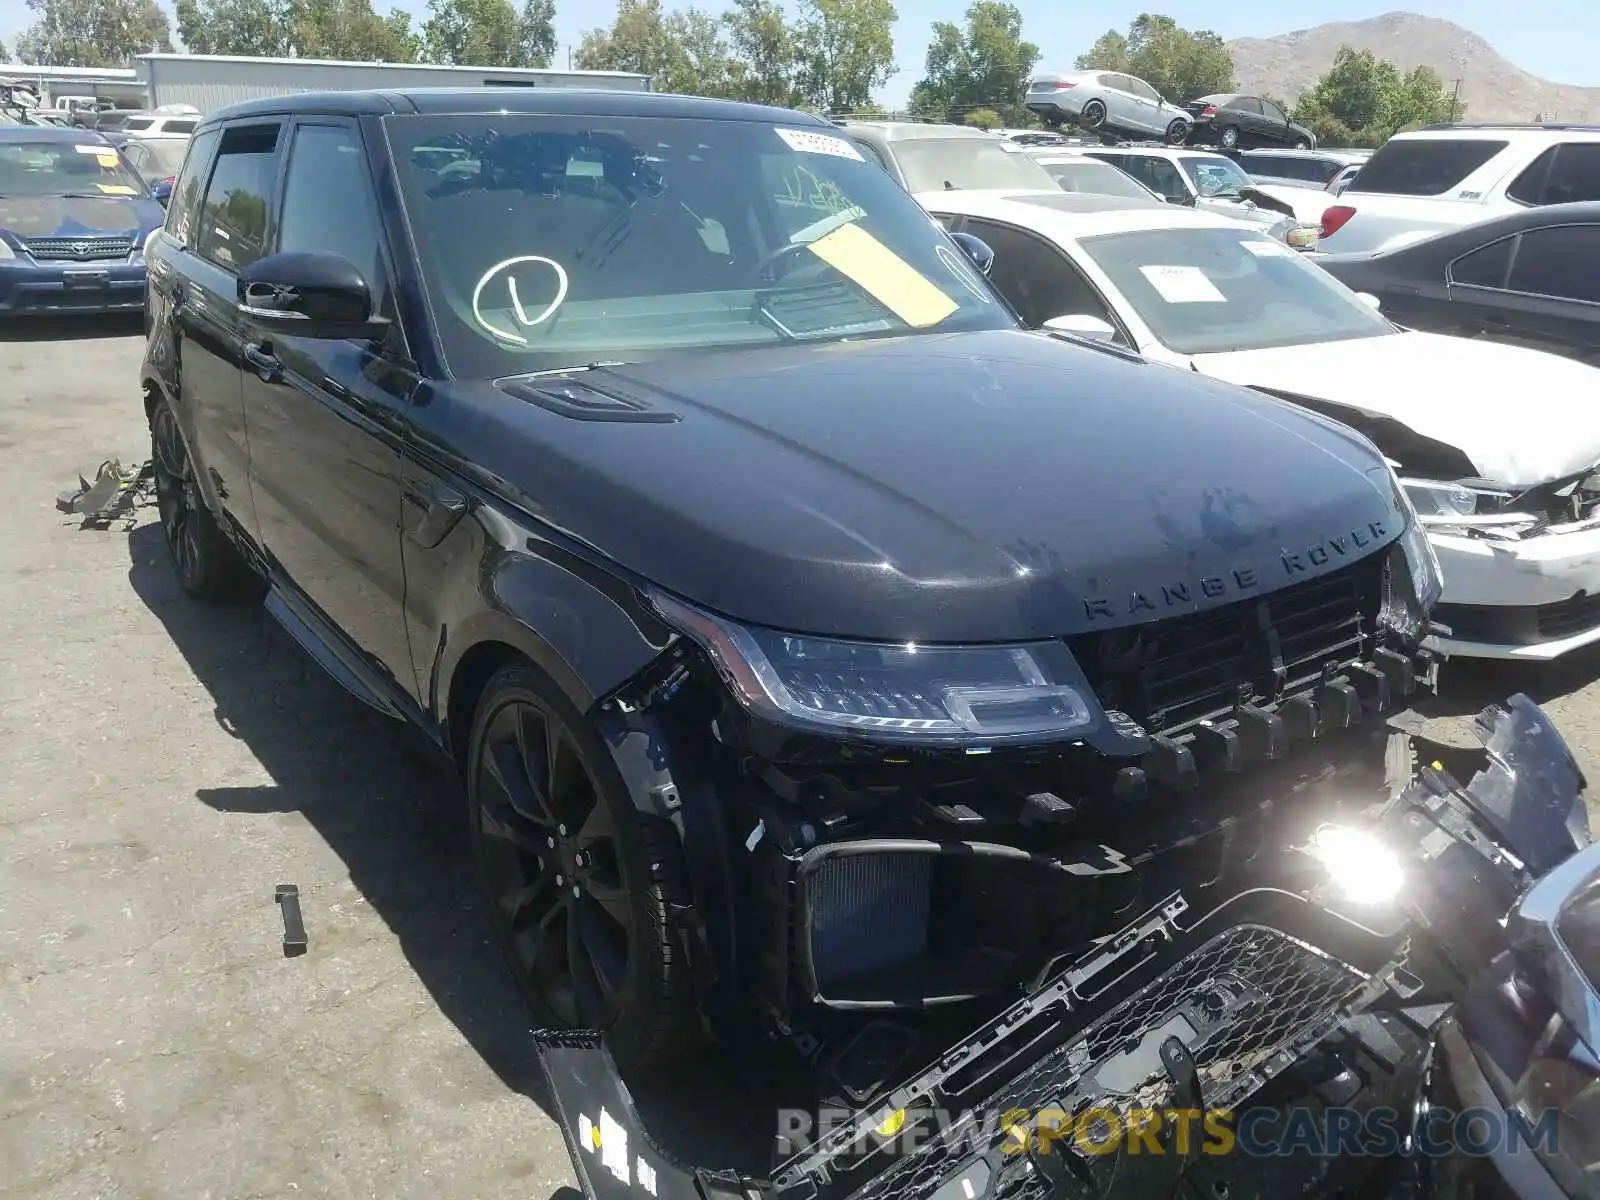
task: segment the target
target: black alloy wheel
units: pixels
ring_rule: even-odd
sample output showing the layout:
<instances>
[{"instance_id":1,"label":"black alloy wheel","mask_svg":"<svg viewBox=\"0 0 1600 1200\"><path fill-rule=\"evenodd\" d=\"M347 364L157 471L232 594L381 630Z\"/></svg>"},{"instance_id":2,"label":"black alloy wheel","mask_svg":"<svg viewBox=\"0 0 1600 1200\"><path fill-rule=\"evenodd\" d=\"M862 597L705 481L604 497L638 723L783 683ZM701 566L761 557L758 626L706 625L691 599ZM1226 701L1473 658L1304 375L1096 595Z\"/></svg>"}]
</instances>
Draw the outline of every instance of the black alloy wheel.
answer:
<instances>
[{"instance_id":1,"label":"black alloy wheel","mask_svg":"<svg viewBox=\"0 0 1600 1200\"><path fill-rule=\"evenodd\" d=\"M1171 145L1180 145L1184 143L1189 133L1189 123L1180 118L1172 121L1167 128L1165 134L1165 141Z\"/></svg>"},{"instance_id":2,"label":"black alloy wheel","mask_svg":"<svg viewBox=\"0 0 1600 1200\"><path fill-rule=\"evenodd\" d=\"M162 401L152 412L152 466L159 518L182 588L191 595L205 600L260 600L266 584L223 533L200 493L192 462L174 412Z\"/></svg>"},{"instance_id":3,"label":"black alloy wheel","mask_svg":"<svg viewBox=\"0 0 1600 1200\"><path fill-rule=\"evenodd\" d=\"M694 1040L684 1030L690 1007L685 963L678 962L673 907L685 898L672 827L660 828L634 809L604 743L579 715L555 700L544 678L521 664L502 670L486 691L473 732L468 772L472 839L501 947L524 999L539 1018L558 1027L602 1029L623 1069L663 1062Z\"/></svg>"},{"instance_id":4,"label":"black alloy wheel","mask_svg":"<svg viewBox=\"0 0 1600 1200\"><path fill-rule=\"evenodd\" d=\"M1092 130L1097 129L1104 124L1107 114L1105 105L1100 100L1091 100L1083 107L1080 118L1080 123L1084 128Z\"/></svg>"}]
</instances>

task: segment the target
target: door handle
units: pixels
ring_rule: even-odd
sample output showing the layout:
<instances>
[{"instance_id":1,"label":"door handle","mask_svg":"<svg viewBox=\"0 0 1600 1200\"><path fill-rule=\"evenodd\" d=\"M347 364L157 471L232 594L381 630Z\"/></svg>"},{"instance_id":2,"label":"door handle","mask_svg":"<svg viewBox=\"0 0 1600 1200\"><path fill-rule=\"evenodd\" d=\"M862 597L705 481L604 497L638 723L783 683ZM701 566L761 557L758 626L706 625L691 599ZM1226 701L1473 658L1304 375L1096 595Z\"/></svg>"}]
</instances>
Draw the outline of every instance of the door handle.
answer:
<instances>
[{"instance_id":1,"label":"door handle","mask_svg":"<svg viewBox=\"0 0 1600 1200\"><path fill-rule=\"evenodd\" d=\"M404 523L406 536L424 548L433 548L439 545L468 510L469 502L464 494L440 482L432 480L416 480L407 483L402 495L408 509Z\"/></svg>"},{"instance_id":2,"label":"door handle","mask_svg":"<svg viewBox=\"0 0 1600 1200\"><path fill-rule=\"evenodd\" d=\"M254 367L258 375L263 381L272 382L281 377L282 363L271 351L269 346L264 344L246 343L243 348L243 355L246 361Z\"/></svg>"}]
</instances>

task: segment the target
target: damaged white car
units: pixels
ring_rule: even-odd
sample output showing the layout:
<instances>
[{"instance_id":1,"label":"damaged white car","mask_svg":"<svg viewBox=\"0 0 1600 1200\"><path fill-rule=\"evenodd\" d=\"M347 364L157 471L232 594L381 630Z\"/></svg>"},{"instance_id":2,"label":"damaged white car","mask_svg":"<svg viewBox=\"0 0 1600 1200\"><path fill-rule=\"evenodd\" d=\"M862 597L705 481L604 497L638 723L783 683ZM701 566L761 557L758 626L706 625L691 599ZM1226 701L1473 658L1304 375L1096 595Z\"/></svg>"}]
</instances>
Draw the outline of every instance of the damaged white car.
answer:
<instances>
[{"instance_id":1,"label":"damaged white car","mask_svg":"<svg viewBox=\"0 0 1600 1200\"><path fill-rule=\"evenodd\" d=\"M953 193L920 198L949 230L979 237L994 253L989 278L1029 325L1122 345L1148 359L1262 390L1332 417L1368 436L1394 463L1438 551L1446 586L1435 619L1451 633L1435 637L1432 647L1450 655L1548 660L1600 639L1600 370L1553 355L1518 347L1403 330L1383 317L1372 298L1360 296L1274 239L1219 217L1162 208L1112 211L1069 195Z\"/></svg>"}]
</instances>

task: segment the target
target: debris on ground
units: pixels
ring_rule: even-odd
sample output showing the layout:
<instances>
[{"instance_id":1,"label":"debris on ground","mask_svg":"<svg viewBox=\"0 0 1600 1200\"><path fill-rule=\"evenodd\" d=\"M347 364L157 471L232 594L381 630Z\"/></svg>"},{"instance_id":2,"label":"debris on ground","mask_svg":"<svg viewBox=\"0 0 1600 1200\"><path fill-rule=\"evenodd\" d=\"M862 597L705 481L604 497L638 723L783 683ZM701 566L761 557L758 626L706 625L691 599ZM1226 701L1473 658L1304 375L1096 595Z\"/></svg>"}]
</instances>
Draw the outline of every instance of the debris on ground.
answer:
<instances>
[{"instance_id":1,"label":"debris on ground","mask_svg":"<svg viewBox=\"0 0 1600 1200\"><path fill-rule=\"evenodd\" d=\"M107 529L120 519L131 529L135 522L137 509L155 502L153 462L148 461L125 469L119 459L111 458L101 463L92 483L80 475L77 489L57 494L56 505L61 512L82 515L81 528Z\"/></svg>"},{"instance_id":2,"label":"debris on ground","mask_svg":"<svg viewBox=\"0 0 1600 1200\"><path fill-rule=\"evenodd\" d=\"M308 940L300 908L298 887L291 884L281 884L275 888L275 899L280 906L285 929L282 946L284 957L293 957L306 953Z\"/></svg>"}]
</instances>

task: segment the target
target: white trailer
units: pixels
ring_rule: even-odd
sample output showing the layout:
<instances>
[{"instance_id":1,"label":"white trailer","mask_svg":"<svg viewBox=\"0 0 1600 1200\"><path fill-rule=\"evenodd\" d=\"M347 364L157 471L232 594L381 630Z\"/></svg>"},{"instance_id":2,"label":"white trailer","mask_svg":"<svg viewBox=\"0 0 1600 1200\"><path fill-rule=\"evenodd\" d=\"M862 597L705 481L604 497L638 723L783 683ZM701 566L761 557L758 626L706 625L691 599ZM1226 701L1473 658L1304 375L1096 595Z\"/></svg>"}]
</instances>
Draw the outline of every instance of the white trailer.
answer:
<instances>
[{"instance_id":1,"label":"white trailer","mask_svg":"<svg viewBox=\"0 0 1600 1200\"><path fill-rule=\"evenodd\" d=\"M242 100L306 92L434 87L578 87L650 91L651 76L625 72L548 70L527 68L494 68L445 65L376 63L330 60L172 54L140 55L136 71L148 90L147 106L188 105L206 113Z\"/></svg>"}]
</instances>

